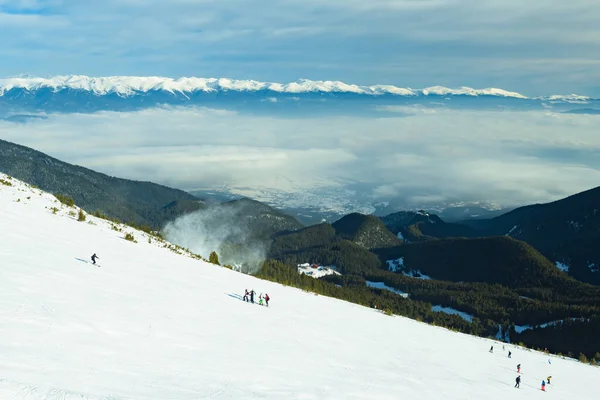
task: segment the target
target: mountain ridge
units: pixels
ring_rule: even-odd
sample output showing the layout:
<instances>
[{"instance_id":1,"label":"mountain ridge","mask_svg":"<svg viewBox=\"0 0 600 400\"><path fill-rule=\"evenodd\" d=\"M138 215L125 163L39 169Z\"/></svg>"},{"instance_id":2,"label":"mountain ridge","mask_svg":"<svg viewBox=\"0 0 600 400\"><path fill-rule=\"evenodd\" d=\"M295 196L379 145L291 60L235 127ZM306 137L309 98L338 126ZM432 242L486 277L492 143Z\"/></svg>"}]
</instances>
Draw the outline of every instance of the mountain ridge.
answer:
<instances>
[{"instance_id":1,"label":"mountain ridge","mask_svg":"<svg viewBox=\"0 0 600 400\"><path fill-rule=\"evenodd\" d=\"M0 171L51 193L72 197L74 201L87 211L92 213L99 211L111 217L157 229L170 218L180 215L185 212L195 211L206 206L204 201L184 191L149 182L130 180L107 175L84 167L64 162L34 149L0 139Z\"/></svg>"},{"instance_id":2,"label":"mountain ridge","mask_svg":"<svg viewBox=\"0 0 600 400\"><path fill-rule=\"evenodd\" d=\"M411 231L413 239L425 240L433 238L467 237L467 238L505 236L515 238L531 245L553 262L562 264L573 278L600 286L600 250L597 245L600 240L600 185L552 202L535 204L520 207L499 216L488 219L471 219L448 223L441 221L434 224L422 220L402 229Z\"/></svg>"},{"instance_id":3,"label":"mountain ridge","mask_svg":"<svg viewBox=\"0 0 600 400\"><path fill-rule=\"evenodd\" d=\"M183 95L187 93L200 92L210 93L232 91L284 93L292 94L311 93L343 93L380 96L386 95L414 97L419 96L464 96L477 97L481 96L506 97L521 99L541 99L553 101L588 101L590 97L572 94L529 97L513 91L491 87L479 89L463 86L456 88L450 88L442 86L434 86L417 89L384 84L368 85L348 84L340 81L299 79L289 83L267 82L221 78L182 77L176 79L168 77L150 76L119 76L93 77L82 75L59 75L48 78L30 77L0 78L0 98L14 90L21 89L32 92L44 89L50 89L56 92L68 89L91 92L97 95L115 94L126 97L153 91L162 91L174 94L178 93Z\"/></svg>"},{"instance_id":4,"label":"mountain ridge","mask_svg":"<svg viewBox=\"0 0 600 400\"><path fill-rule=\"evenodd\" d=\"M389 230L379 218L373 215L368 215L357 213L351 213L334 222L332 226L335 230L337 235L342 238L350 241L360 246L368 249L388 247L396 245L400 245L403 242Z\"/></svg>"}]
</instances>

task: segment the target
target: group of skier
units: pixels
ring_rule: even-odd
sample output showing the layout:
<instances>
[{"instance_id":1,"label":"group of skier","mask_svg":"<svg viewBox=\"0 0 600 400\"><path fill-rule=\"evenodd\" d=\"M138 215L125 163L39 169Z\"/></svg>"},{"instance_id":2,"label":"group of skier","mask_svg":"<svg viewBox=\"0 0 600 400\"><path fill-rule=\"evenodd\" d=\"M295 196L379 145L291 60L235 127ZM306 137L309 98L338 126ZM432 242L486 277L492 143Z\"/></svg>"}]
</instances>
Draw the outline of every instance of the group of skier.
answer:
<instances>
[{"instance_id":1,"label":"group of skier","mask_svg":"<svg viewBox=\"0 0 600 400\"><path fill-rule=\"evenodd\" d=\"M541 386L541 390L544 391L545 391L546 381L549 386L552 376L549 376L545 379L547 380L542 380ZM516 388L520 388L521 376L522 375L518 375L516 379L516 383L514 387ZM520 363L517 367L518 372L520 373Z\"/></svg>"},{"instance_id":2,"label":"group of skier","mask_svg":"<svg viewBox=\"0 0 600 400\"><path fill-rule=\"evenodd\" d=\"M256 293L253 289L249 291L245 288L245 293L243 297L243 300L248 302L254 303L254 298L256 294ZM269 295L265 293L263 297L262 292L259 296L259 305L263 305L263 299L266 304L267 308L269 306L268 303L270 299Z\"/></svg>"},{"instance_id":3,"label":"group of skier","mask_svg":"<svg viewBox=\"0 0 600 400\"><path fill-rule=\"evenodd\" d=\"M520 388L521 376L521 364L517 364L517 373L519 374L516 378L515 388ZM542 380L541 386L541 390L545 392L546 383L546 381L549 386L552 376L547 376L546 380ZM508 358L512 358L512 354L510 350L508 352ZM492 345L489 351L491 353L493 353L493 345ZM505 350L505 346L503 344L502 349ZM548 362L550 363L550 359Z\"/></svg>"}]
</instances>

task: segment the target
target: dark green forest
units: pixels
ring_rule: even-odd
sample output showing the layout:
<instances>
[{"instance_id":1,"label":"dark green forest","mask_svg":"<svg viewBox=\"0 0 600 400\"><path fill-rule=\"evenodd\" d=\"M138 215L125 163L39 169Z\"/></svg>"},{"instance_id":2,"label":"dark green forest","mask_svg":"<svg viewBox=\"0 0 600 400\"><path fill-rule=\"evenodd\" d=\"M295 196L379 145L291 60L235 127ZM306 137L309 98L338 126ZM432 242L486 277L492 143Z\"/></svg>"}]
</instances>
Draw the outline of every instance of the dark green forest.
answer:
<instances>
[{"instance_id":1,"label":"dark green forest","mask_svg":"<svg viewBox=\"0 0 600 400\"><path fill-rule=\"evenodd\" d=\"M429 239L417 242L393 245L385 238L382 246L369 249L353 241L356 236L347 229L340 235L333 225L323 223L296 231L276 235L273 239L268 259L256 276L323 295L333 297L381 310L386 313L400 315L466 333L486 337L496 337L500 330L504 339L538 349L548 348L552 352L585 357L592 360L600 350L600 342L594 339L597 335L600 316L600 287L578 281L558 269L545 257L529 244L507 237ZM298 273L296 265L309 262L328 266L333 264L342 275L329 275L318 279ZM471 323L460 316L431 311L434 304L453 308L473 316ZM407 299L388 290L369 287L366 282L381 282L390 287L409 294ZM552 321L566 321L517 333L515 326L538 326ZM389 270L387 260L403 259L393 272ZM360 223L361 235L369 237L368 228ZM428 275L432 279L421 279L416 271Z\"/></svg>"}]
</instances>

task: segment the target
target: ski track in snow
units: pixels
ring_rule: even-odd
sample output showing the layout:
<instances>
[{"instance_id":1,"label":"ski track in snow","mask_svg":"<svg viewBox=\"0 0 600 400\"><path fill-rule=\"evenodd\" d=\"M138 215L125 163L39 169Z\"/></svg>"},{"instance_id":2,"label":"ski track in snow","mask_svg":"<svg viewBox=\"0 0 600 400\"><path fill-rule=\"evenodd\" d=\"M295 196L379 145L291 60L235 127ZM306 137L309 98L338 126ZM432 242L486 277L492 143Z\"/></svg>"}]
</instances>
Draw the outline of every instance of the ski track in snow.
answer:
<instances>
[{"instance_id":1,"label":"ski track in snow","mask_svg":"<svg viewBox=\"0 0 600 400\"><path fill-rule=\"evenodd\" d=\"M12 180L13 186L0 185L0 400L76 400L321 399L478 399L495 400L544 398L590 400L598 398L594 379L600 376L600 369L580 363L507 344L505 353L497 341L473 337L397 316L391 317L372 309L258 279L182 255L148 242L147 235L129 228L120 233L110 229L110 223L88 215L86 222L79 222L49 195ZM271 295L270 307L254 307L234 298L246 289ZM517 362L523 365L522 389L513 389ZM95 251L101 259L102 269L76 259L87 260ZM539 390L541 381L550 374L554 377L545 394ZM123 240L124 232L133 232L138 244ZM54 206L62 208L55 216L49 209ZM492 355L487 351L492 343L496 349ZM506 351L513 351L512 359L507 358Z\"/></svg>"}]
</instances>

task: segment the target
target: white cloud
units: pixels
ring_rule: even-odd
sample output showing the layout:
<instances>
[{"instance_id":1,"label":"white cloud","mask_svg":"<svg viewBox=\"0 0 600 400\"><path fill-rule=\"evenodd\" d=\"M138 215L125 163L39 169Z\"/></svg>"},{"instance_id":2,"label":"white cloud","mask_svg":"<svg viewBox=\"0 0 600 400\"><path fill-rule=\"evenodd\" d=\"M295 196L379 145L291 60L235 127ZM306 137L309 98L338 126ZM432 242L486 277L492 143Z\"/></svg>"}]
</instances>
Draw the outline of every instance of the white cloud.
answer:
<instances>
[{"instance_id":1,"label":"white cloud","mask_svg":"<svg viewBox=\"0 0 600 400\"><path fill-rule=\"evenodd\" d=\"M61 159L125 178L151 180L185 189L229 186L282 191L309 191L315 187L335 190L358 183L370 196L384 201L397 196L416 199L486 200L511 205L553 200L596 186L600 180L600 137L596 134L600 117L591 115L552 114L547 112L469 111L438 110L435 114L416 114L396 118L344 117L329 115L325 117L283 118L239 114L221 110L176 108L147 110L133 113L104 112L90 115L56 115L26 124L0 123L0 137L29 146Z\"/></svg>"}]
</instances>

